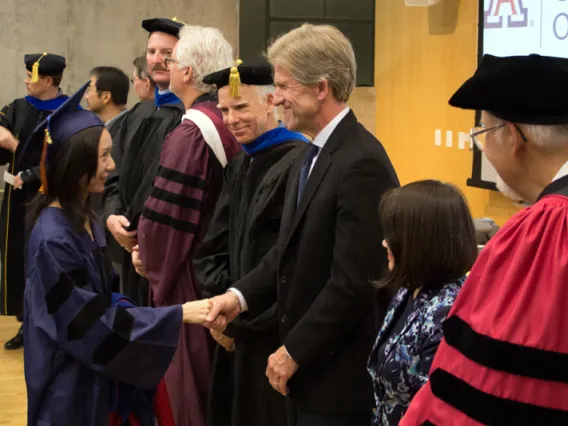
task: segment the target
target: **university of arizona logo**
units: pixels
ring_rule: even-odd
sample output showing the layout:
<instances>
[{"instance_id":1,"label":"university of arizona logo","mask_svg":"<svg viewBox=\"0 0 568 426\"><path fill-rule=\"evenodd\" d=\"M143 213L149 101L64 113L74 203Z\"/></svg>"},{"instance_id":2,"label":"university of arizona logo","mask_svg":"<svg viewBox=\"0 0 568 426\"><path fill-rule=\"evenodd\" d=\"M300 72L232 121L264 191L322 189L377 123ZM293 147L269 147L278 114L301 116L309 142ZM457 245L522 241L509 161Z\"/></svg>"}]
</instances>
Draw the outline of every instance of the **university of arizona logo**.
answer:
<instances>
[{"instance_id":1,"label":"university of arizona logo","mask_svg":"<svg viewBox=\"0 0 568 426\"><path fill-rule=\"evenodd\" d=\"M486 29L497 28L504 28L504 17L507 17L507 23L506 27L527 27L528 23L528 8L523 7L523 0L490 0L489 8L484 15L484 25Z\"/></svg>"}]
</instances>

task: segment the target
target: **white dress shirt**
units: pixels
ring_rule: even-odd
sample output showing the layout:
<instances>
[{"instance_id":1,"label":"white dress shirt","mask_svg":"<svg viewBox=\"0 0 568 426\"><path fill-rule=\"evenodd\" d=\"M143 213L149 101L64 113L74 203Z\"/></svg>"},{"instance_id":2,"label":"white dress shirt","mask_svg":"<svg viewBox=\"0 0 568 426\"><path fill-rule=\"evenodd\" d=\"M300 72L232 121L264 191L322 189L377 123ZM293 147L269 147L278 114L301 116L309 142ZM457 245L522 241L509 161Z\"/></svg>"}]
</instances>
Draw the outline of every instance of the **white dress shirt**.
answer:
<instances>
[{"instance_id":1,"label":"white dress shirt","mask_svg":"<svg viewBox=\"0 0 568 426\"><path fill-rule=\"evenodd\" d=\"M316 136L311 143L319 147L318 154L314 158L310 170L310 175L319 155L319 154L327 142L329 138L333 132L337 127L342 120L346 117L351 108L347 107L334 117L334 119L329 122Z\"/></svg>"},{"instance_id":2,"label":"white dress shirt","mask_svg":"<svg viewBox=\"0 0 568 426\"><path fill-rule=\"evenodd\" d=\"M560 169L553 179L552 182L553 182L562 178L568 175L568 162L566 162Z\"/></svg>"},{"instance_id":3,"label":"white dress shirt","mask_svg":"<svg viewBox=\"0 0 568 426\"><path fill-rule=\"evenodd\" d=\"M350 108L346 107L331 120L316 136L313 140L312 143L320 148L317 155L314 158L310 170L310 175L319 155L329 138L333 132L337 127L342 120L346 117L350 110ZM249 309L246 301L242 293L238 289L234 288L230 288L228 291L234 292L237 296L239 300L241 307L241 312L245 312Z\"/></svg>"}]
</instances>

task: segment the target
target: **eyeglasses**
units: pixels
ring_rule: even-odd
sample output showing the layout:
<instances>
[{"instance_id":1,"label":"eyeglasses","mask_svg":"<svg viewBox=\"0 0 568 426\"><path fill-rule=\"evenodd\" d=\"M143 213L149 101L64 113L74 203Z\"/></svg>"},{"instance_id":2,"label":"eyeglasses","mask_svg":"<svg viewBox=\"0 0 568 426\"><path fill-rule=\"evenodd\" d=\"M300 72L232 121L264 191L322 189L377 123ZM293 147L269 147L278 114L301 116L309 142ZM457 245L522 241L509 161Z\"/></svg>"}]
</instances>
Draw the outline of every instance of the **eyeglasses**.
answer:
<instances>
[{"instance_id":1,"label":"eyeglasses","mask_svg":"<svg viewBox=\"0 0 568 426\"><path fill-rule=\"evenodd\" d=\"M493 130L496 130L505 126L505 122L503 124L495 126L489 128L485 128L480 126L474 127L470 130L470 137L476 146L480 151L484 151L485 142L487 133Z\"/></svg>"},{"instance_id":2,"label":"eyeglasses","mask_svg":"<svg viewBox=\"0 0 568 426\"><path fill-rule=\"evenodd\" d=\"M179 61L178 60L171 57L168 57L164 59L164 63L166 67L167 68L169 69L171 65L171 64L175 63L179 63Z\"/></svg>"},{"instance_id":3,"label":"eyeglasses","mask_svg":"<svg viewBox=\"0 0 568 426\"><path fill-rule=\"evenodd\" d=\"M480 151L484 151L486 137L488 132L499 129L505 126L507 124L505 123L488 128L485 128L480 126L472 128L470 131L470 137L476 146ZM528 142L528 140L520 128L517 124L513 124L515 128L519 133L524 142Z\"/></svg>"}]
</instances>

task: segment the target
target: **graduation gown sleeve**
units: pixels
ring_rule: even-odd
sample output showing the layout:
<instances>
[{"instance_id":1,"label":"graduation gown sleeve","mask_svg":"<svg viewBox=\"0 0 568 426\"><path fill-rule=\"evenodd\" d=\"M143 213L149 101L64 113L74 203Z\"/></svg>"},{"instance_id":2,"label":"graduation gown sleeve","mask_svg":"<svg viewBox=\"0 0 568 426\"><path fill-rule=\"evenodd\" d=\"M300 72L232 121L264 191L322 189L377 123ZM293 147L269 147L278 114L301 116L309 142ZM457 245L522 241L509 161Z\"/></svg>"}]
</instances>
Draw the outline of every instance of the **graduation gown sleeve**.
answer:
<instances>
[{"instance_id":1,"label":"graduation gown sleeve","mask_svg":"<svg viewBox=\"0 0 568 426\"><path fill-rule=\"evenodd\" d=\"M37 183L41 182L40 168L39 164L38 166L32 167L22 173L21 177L24 184Z\"/></svg>"},{"instance_id":2,"label":"graduation gown sleeve","mask_svg":"<svg viewBox=\"0 0 568 426\"><path fill-rule=\"evenodd\" d=\"M164 143L160 160L160 164L151 194L145 204L138 230L138 237L141 258L146 270L146 275L150 283L154 300L158 307L166 303L175 285L187 285L177 282L185 262L191 262L190 255L195 249L194 244L202 216L203 202L207 189L210 155L209 149L198 127L190 121L186 120L169 134Z\"/></svg>"},{"instance_id":3,"label":"graduation gown sleeve","mask_svg":"<svg viewBox=\"0 0 568 426\"><path fill-rule=\"evenodd\" d=\"M74 246L63 238L51 238L41 243L36 252L33 268L28 279L30 311L33 325L58 347L92 370L107 377L144 389L153 389L163 376L174 354L182 321L182 306L163 308L134 308L126 309L120 306L110 306L110 301L100 292L95 291L94 279L85 268L83 260Z\"/></svg>"},{"instance_id":4,"label":"graduation gown sleeve","mask_svg":"<svg viewBox=\"0 0 568 426\"><path fill-rule=\"evenodd\" d=\"M203 285L202 297L209 298L221 294L227 291L231 284L230 257L230 244L229 231L231 190L228 180L229 176L226 176L222 191L217 202L214 215L211 221L207 234L197 250L194 260L195 272L197 278Z\"/></svg>"},{"instance_id":5,"label":"graduation gown sleeve","mask_svg":"<svg viewBox=\"0 0 568 426\"><path fill-rule=\"evenodd\" d=\"M5 128L12 132L15 130L13 128L15 120L15 104L14 103L4 106L0 112L0 126ZM13 155L11 152L3 148L0 148L0 165L4 165L12 161Z\"/></svg>"}]
</instances>

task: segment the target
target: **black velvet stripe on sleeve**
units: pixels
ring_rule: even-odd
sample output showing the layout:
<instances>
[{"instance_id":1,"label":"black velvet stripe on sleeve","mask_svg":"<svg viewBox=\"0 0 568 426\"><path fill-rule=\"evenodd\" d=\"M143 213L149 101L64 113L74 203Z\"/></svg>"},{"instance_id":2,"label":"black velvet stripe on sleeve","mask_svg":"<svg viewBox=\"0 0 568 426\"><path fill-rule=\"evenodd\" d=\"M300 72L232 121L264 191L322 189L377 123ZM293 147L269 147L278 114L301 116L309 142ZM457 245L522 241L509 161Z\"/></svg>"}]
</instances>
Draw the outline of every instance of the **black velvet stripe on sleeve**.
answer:
<instances>
[{"instance_id":1,"label":"black velvet stripe on sleeve","mask_svg":"<svg viewBox=\"0 0 568 426\"><path fill-rule=\"evenodd\" d=\"M151 221L156 222L161 224L183 232L192 233L196 234L198 226L194 223L172 218L171 216L160 213L146 207L143 211L142 215L147 219Z\"/></svg>"},{"instance_id":2,"label":"black velvet stripe on sleeve","mask_svg":"<svg viewBox=\"0 0 568 426\"><path fill-rule=\"evenodd\" d=\"M81 288L85 286L89 283L89 276L87 270L83 268L79 268L69 272L61 273L57 282L45 295L45 299L47 306L48 313L53 314L57 312L63 303L68 299L72 292L74 287L78 287Z\"/></svg>"},{"instance_id":3,"label":"black velvet stripe on sleeve","mask_svg":"<svg viewBox=\"0 0 568 426\"><path fill-rule=\"evenodd\" d=\"M71 341L83 338L97 321L105 314L108 304L103 295L97 295L83 306L83 307L68 325L67 330L67 339Z\"/></svg>"},{"instance_id":4,"label":"black velvet stripe on sleeve","mask_svg":"<svg viewBox=\"0 0 568 426\"><path fill-rule=\"evenodd\" d=\"M160 177L170 181L193 187L197 189L206 189L206 181L198 177L190 175L185 174L175 170L160 166L157 175Z\"/></svg>"},{"instance_id":5,"label":"black velvet stripe on sleeve","mask_svg":"<svg viewBox=\"0 0 568 426\"><path fill-rule=\"evenodd\" d=\"M432 392L436 397L457 409L469 417L483 424L496 426L541 425L553 426L568 425L568 412L516 401L499 397L483 392L457 377L441 369L436 369L429 378Z\"/></svg>"},{"instance_id":6,"label":"black velvet stripe on sleeve","mask_svg":"<svg viewBox=\"0 0 568 426\"><path fill-rule=\"evenodd\" d=\"M568 383L568 354L544 350L520 345L500 340L478 333L467 323L455 315L446 320L444 324L444 337L447 343L468 358L488 368L513 374L537 379Z\"/></svg>"},{"instance_id":7,"label":"black velvet stripe on sleeve","mask_svg":"<svg viewBox=\"0 0 568 426\"><path fill-rule=\"evenodd\" d=\"M112 332L96 349L93 356L93 363L101 365L106 365L123 349L130 343L130 339L134 323L134 319L130 313L124 308L118 306L115 316L112 328Z\"/></svg>"},{"instance_id":8,"label":"black velvet stripe on sleeve","mask_svg":"<svg viewBox=\"0 0 568 426\"><path fill-rule=\"evenodd\" d=\"M167 191L157 187L154 187L151 194L151 197L163 201L185 208L187 208L195 210L199 210L201 207L201 201L195 198L185 196Z\"/></svg>"}]
</instances>

